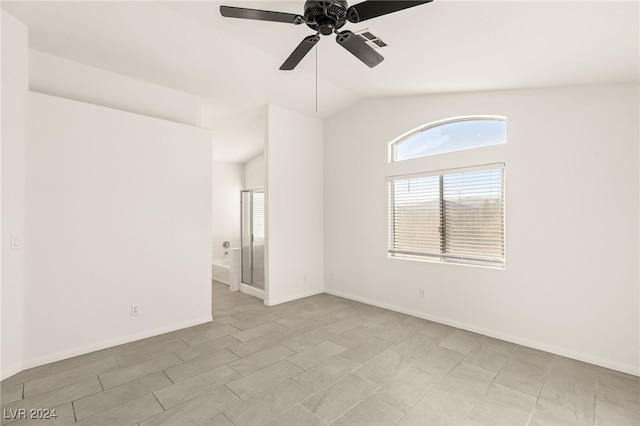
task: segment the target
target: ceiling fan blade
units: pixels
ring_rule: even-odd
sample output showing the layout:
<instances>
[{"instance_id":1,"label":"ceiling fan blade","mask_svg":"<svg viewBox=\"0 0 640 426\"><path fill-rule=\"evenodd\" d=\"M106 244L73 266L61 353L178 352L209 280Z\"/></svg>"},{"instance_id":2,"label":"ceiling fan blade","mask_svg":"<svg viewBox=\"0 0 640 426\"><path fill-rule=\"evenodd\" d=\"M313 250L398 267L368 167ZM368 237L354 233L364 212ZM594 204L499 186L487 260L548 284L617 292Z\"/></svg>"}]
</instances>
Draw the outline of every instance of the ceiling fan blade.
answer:
<instances>
[{"instance_id":1,"label":"ceiling fan blade","mask_svg":"<svg viewBox=\"0 0 640 426\"><path fill-rule=\"evenodd\" d=\"M316 35L306 36L302 41L296 48L282 65L281 64L280 70L293 70L298 64L306 55L316 44L320 39L320 37L317 33Z\"/></svg>"},{"instance_id":2,"label":"ceiling fan blade","mask_svg":"<svg viewBox=\"0 0 640 426\"><path fill-rule=\"evenodd\" d=\"M225 17L247 19L267 21L289 23L297 25L305 22L304 18L299 15L281 12L269 11L253 9L225 6L220 6L220 14Z\"/></svg>"},{"instance_id":3,"label":"ceiling fan blade","mask_svg":"<svg viewBox=\"0 0 640 426\"><path fill-rule=\"evenodd\" d=\"M432 0L415 1L393 0L389 1L369 0L352 6L347 9L347 18L350 22L355 23L361 22L373 18L431 2Z\"/></svg>"},{"instance_id":4,"label":"ceiling fan blade","mask_svg":"<svg viewBox=\"0 0 640 426\"><path fill-rule=\"evenodd\" d=\"M385 59L371 47L360 37L348 30L346 30L339 33L336 39L338 43L372 69L374 67Z\"/></svg>"}]
</instances>

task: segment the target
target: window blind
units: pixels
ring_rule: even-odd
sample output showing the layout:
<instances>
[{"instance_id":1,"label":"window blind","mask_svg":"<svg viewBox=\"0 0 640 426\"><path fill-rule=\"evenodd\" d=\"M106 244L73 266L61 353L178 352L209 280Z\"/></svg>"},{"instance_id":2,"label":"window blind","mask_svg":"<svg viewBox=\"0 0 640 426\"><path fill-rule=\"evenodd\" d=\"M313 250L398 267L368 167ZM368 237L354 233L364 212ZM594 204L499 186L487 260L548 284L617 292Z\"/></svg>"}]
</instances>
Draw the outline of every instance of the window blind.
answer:
<instances>
[{"instance_id":1,"label":"window blind","mask_svg":"<svg viewBox=\"0 0 640 426\"><path fill-rule=\"evenodd\" d=\"M427 258L454 262L504 265L505 254L504 221L504 166L500 164L480 168L448 170L425 175L392 177L388 179L389 209L389 255L399 257Z\"/></svg>"},{"instance_id":2,"label":"window blind","mask_svg":"<svg viewBox=\"0 0 640 426\"><path fill-rule=\"evenodd\" d=\"M390 238L393 243L389 250L395 254L416 255L436 255L440 253L440 217L441 213L440 200L440 185L438 176L428 176L408 179L396 179L390 181L390 215L392 219L390 225Z\"/></svg>"},{"instance_id":3,"label":"window blind","mask_svg":"<svg viewBox=\"0 0 640 426\"><path fill-rule=\"evenodd\" d=\"M253 198L252 203L252 222L254 237L264 238L264 192L253 192L252 194Z\"/></svg>"}]
</instances>

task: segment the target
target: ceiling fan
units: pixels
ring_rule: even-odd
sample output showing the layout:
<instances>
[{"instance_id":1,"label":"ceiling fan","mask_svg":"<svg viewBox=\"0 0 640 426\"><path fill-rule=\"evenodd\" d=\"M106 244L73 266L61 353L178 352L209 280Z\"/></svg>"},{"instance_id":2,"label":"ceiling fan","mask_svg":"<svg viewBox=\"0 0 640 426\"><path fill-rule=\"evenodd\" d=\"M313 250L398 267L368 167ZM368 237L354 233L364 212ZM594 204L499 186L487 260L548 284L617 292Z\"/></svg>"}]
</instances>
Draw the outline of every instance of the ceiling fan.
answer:
<instances>
[{"instance_id":1,"label":"ceiling fan","mask_svg":"<svg viewBox=\"0 0 640 426\"><path fill-rule=\"evenodd\" d=\"M433 1L431 0L415 1L393 0L388 1L372 0L364 1L350 7L346 0L307 0L304 5L304 15L227 6L220 6L220 13L225 17L269 21L287 23L296 25L305 24L316 32L316 34L305 37L292 53L281 66L279 70L293 70L298 64L320 39L320 35L328 36L335 32L337 43L347 50L372 69L385 59L377 52L361 37L349 30L337 31L348 22L357 23Z\"/></svg>"}]
</instances>

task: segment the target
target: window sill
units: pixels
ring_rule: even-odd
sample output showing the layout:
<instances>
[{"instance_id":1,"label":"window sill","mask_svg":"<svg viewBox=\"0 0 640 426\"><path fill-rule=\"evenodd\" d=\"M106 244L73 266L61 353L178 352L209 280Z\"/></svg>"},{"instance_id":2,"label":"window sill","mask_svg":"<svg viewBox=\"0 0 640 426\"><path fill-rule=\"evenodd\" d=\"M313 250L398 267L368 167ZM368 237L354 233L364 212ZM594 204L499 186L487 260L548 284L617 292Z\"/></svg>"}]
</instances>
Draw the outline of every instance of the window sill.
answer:
<instances>
[{"instance_id":1,"label":"window sill","mask_svg":"<svg viewBox=\"0 0 640 426\"><path fill-rule=\"evenodd\" d=\"M494 264L468 262L462 261L446 260L431 258L421 257L403 256L388 254L387 257L389 259L409 261L415 262L430 263L445 265L450 265L459 266L480 268L496 270L506 270L506 264L500 264L492 265Z\"/></svg>"}]
</instances>

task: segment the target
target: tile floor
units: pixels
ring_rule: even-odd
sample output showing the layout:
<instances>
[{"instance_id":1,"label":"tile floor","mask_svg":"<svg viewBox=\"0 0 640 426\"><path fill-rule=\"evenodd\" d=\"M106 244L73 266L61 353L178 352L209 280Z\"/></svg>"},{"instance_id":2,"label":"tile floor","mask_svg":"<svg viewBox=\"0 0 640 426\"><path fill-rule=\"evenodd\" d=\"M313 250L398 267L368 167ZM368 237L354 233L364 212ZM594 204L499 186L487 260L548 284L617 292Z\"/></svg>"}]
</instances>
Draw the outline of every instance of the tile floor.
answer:
<instances>
[{"instance_id":1,"label":"tile floor","mask_svg":"<svg viewBox=\"0 0 640 426\"><path fill-rule=\"evenodd\" d=\"M3 415L2 424L25 425L63 424L102 425L282 425L436 425L453 424L476 425L640 425L639 378L394 312L324 294L272 307L265 307L260 300L242 294L229 292L225 285L213 283L213 322L26 370L2 382L1 389ZM56 409L56 421L10 419L19 408Z\"/></svg>"}]
</instances>

